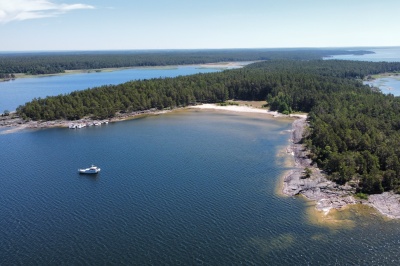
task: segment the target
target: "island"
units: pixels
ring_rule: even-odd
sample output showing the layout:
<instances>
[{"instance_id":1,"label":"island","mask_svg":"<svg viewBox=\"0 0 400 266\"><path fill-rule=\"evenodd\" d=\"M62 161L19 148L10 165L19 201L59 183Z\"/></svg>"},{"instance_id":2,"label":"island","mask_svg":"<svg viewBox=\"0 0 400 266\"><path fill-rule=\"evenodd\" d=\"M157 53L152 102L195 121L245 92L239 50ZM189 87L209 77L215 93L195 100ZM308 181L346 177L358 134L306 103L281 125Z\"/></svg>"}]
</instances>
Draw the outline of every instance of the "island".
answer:
<instances>
[{"instance_id":1,"label":"island","mask_svg":"<svg viewBox=\"0 0 400 266\"><path fill-rule=\"evenodd\" d=\"M268 109L288 116L299 112L308 114L306 118L302 117L294 122L292 143L287 152L294 155L297 166L285 178L284 192L288 195L302 195L317 201L317 209L327 212L332 208L340 208L349 204L360 203L372 205L389 217L400 218L399 206L400 178L400 150L397 145L400 141L400 99L390 94L387 95L362 83L365 77L381 73L397 73L400 69L400 63L303 59L295 59L280 58L254 63L239 69L226 70L221 72L178 77L133 81L118 85L106 85L96 88L73 92L69 94L36 99L19 107L16 111L20 123L44 123L57 126L58 121L102 120L127 119L145 113L155 113L204 104L224 103L241 100L248 101L263 101Z\"/></svg>"}]
</instances>

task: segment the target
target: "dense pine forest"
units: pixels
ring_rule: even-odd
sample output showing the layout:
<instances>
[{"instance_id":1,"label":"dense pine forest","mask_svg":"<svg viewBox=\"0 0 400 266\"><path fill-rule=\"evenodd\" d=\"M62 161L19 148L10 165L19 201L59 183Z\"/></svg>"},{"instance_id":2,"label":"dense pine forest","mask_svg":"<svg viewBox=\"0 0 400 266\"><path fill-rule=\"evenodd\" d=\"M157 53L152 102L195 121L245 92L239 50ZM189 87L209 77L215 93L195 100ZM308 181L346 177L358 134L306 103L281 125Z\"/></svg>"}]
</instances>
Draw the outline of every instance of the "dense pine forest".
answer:
<instances>
[{"instance_id":1,"label":"dense pine forest","mask_svg":"<svg viewBox=\"0 0 400 266\"><path fill-rule=\"evenodd\" d=\"M209 50L168 50L132 51L107 51L101 52L97 51L75 52L10 53L0 54L0 78L13 78L13 74L20 73L35 75L44 74L62 73L66 70L113 68L144 66L156 66L175 65L198 64L233 61L250 61L278 59L287 59L302 60L317 59L327 56L342 54L367 54L372 52L362 50L354 51L349 51L342 49L238 49L211 49Z\"/></svg>"},{"instance_id":2,"label":"dense pine forest","mask_svg":"<svg viewBox=\"0 0 400 266\"><path fill-rule=\"evenodd\" d=\"M17 109L17 113L25 119L42 120L67 119L73 120L88 116L99 118L113 117L117 112L131 112L155 108L159 109L172 108L199 103L210 103L223 102L229 99L252 100L266 100L271 109L284 113L299 111L309 112L309 125L308 134L304 141L310 152L310 156L316 164L327 172L331 179L341 184L351 181L359 186L359 190L365 193L379 193L389 190L400 192L400 98L383 94L379 91L362 84L361 79L368 75L386 72L400 72L400 63L379 63L331 60L271 60L249 65L243 69L227 70L222 72L169 78L134 81L118 85L107 85L100 87L42 99L35 99Z\"/></svg>"}]
</instances>

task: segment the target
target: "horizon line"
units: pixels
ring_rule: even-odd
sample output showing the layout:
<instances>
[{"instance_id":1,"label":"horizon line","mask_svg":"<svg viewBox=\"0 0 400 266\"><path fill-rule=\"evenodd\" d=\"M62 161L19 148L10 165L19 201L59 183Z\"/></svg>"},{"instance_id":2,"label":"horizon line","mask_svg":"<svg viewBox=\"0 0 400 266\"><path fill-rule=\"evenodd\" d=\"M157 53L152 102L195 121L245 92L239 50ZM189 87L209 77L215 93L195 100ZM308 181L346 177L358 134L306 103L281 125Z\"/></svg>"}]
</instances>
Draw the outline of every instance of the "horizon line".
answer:
<instances>
[{"instance_id":1,"label":"horizon line","mask_svg":"<svg viewBox=\"0 0 400 266\"><path fill-rule=\"evenodd\" d=\"M273 50L284 49L365 49L388 48L393 48L400 47L400 46L334 46L310 47L306 46L302 47L256 47L250 48L246 47L230 48L150 48L116 49L80 49L68 49L62 50L64 49L46 50L0 50L0 53L25 53L29 52L29 53L52 52L101 52L108 51L112 52L125 51L192 51L197 50L195 51L202 50L265 50L269 49Z\"/></svg>"}]
</instances>

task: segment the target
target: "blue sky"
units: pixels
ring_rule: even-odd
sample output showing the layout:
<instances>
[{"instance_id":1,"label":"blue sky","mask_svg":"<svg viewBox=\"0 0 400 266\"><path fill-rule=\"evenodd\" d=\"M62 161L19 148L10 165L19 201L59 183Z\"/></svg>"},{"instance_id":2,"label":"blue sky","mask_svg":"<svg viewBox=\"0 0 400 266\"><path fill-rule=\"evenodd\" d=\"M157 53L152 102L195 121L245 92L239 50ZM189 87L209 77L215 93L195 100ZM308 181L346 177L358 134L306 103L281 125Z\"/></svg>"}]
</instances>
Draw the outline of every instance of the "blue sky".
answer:
<instances>
[{"instance_id":1,"label":"blue sky","mask_svg":"<svg viewBox=\"0 0 400 266\"><path fill-rule=\"evenodd\" d=\"M400 1L394 0L232 0L121 0L0 0L0 51L65 50L163 49L233 48L323 47L390 46L400 46L400 36L396 27L400 24Z\"/></svg>"}]
</instances>

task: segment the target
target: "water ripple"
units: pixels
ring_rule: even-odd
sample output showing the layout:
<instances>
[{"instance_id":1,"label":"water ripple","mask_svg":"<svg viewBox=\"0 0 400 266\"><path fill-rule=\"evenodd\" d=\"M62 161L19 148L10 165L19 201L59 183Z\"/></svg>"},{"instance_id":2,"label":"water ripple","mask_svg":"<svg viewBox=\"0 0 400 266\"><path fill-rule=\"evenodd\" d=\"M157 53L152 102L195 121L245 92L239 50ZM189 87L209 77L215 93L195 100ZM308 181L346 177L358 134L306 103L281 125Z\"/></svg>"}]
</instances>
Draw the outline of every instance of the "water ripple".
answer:
<instances>
[{"instance_id":1,"label":"water ripple","mask_svg":"<svg viewBox=\"0 0 400 266\"><path fill-rule=\"evenodd\" d=\"M354 218L357 227L350 229L332 229L310 225L306 216L306 203L298 198L282 198L275 194L276 182L285 169L276 159L277 151L287 143L287 135L278 133L290 128L290 122L274 122L263 119L203 112L190 112L183 114L171 114L109 125L101 129L94 127L79 131L56 129L1 135L0 143L6 156L2 161L0 196L0 265L29 264L67 264L205 265L322 264L392 264L399 259L398 251L400 230L396 222L384 223L362 217ZM77 169L93 163L99 165L103 170L95 177L78 175Z\"/></svg>"}]
</instances>

